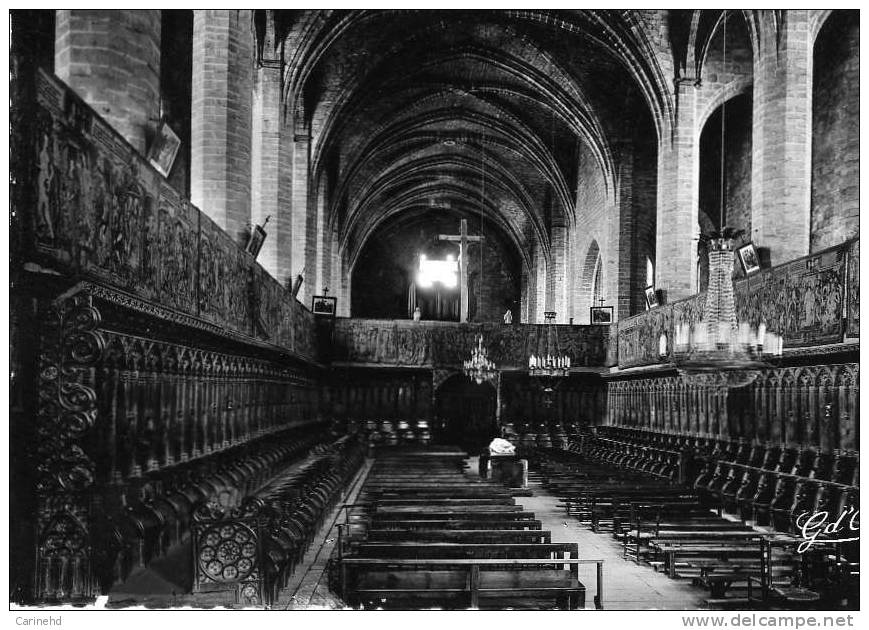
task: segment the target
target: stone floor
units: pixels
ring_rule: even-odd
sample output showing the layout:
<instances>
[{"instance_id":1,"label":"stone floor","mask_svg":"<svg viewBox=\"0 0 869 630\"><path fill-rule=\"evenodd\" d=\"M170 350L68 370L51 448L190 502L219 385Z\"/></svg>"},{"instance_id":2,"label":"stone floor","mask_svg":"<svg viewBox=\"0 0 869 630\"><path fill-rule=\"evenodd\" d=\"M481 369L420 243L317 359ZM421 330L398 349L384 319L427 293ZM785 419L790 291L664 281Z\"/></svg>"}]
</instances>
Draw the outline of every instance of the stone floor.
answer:
<instances>
[{"instance_id":1,"label":"stone floor","mask_svg":"<svg viewBox=\"0 0 869 630\"><path fill-rule=\"evenodd\" d=\"M323 526L315 538L314 542L297 568L287 587L280 592L275 608L288 610L301 609L343 609L345 605L329 590L326 571L328 561L334 550L338 537L338 524L344 523L344 512L341 506L354 502L374 460L368 458L365 464L351 483L347 492L324 522Z\"/></svg>"},{"instance_id":2,"label":"stone floor","mask_svg":"<svg viewBox=\"0 0 869 630\"><path fill-rule=\"evenodd\" d=\"M603 603L606 610L690 610L707 609L703 590L682 581L673 580L645 566L623 559L621 546L608 534L596 534L574 520L566 520L563 509L559 508L555 497L546 493L532 476L528 484L534 492L533 497L518 497L517 501L544 523L542 529L552 531L552 542L578 542L581 558L604 559L604 582ZM342 603L329 590L325 573L327 560L336 542L338 517L344 517L336 511L321 530L305 559L297 570L292 582L283 593L278 607L288 609L326 609L343 608ZM580 580L586 585L588 606L593 606L592 602L595 589L595 564L580 565ZM352 503L358 493L361 480L370 466L370 460L349 492L345 502ZM478 468L477 458L470 458L467 474L476 477Z\"/></svg>"}]
</instances>

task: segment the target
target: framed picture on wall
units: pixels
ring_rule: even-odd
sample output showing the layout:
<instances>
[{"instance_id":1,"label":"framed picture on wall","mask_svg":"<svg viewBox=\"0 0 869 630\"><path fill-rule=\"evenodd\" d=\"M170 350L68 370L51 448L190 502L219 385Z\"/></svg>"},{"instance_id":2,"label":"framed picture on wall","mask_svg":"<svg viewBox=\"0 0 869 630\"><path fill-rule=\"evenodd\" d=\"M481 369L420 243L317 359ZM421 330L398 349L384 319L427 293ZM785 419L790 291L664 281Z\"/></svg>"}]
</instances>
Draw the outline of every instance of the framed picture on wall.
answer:
<instances>
[{"instance_id":1,"label":"framed picture on wall","mask_svg":"<svg viewBox=\"0 0 869 630\"><path fill-rule=\"evenodd\" d=\"M613 322L613 306L597 306L590 308L590 323L594 325L607 325Z\"/></svg>"},{"instance_id":2,"label":"framed picture on wall","mask_svg":"<svg viewBox=\"0 0 869 630\"><path fill-rule=\"evenodd\" d=\"M649 286L645 288L645 296L646 302L648 309L654 308L660 305L658 298L657 293L654 286Z\"/></svg>"},{"instance_id":3,"label":"framed picture on wall","mask_svg":"<svg viewBox=\"0 0 869 630\"><path fill-rule=\"evenodd\" d=\"M753 243L749 243L737 249L740 261L747 276L760 271L760 260L756 249Z\"/></svg>"},{"instance_id":4,"label":"framed picture on wall","mask_svg":"<svg viewBox=\"0 0 869 630\"><path fill-rule=\"evenodd\" d=\"M165 121L162 121L158 129L153 142L148 153L148 159L151 165L165 177L169 176L181 143L180 139Z\"/></svg>"},{"instance_id":5,"label":"framed picture on wall","mask_svg":"<svg viewBox=\"0 0 869 630\"><path fill-rule=\"evenodd\" d=\"M254 259L257 257L262 247L264 241L267 234L261 225L255 225L252 230L247 245L246 250L253 255Z\"/></svg>"},{"instance_id":6,"label":"framed picture on wall","mask_svg":"<svg viewBox=\"0 0 869 630\"><path fill-rule=\"evenodd\" d=\"M312 301L312 313L318 315L334 317L336 312L336 304L337 298L329 296L313 296Z\"/></svg>"}]
</instances>

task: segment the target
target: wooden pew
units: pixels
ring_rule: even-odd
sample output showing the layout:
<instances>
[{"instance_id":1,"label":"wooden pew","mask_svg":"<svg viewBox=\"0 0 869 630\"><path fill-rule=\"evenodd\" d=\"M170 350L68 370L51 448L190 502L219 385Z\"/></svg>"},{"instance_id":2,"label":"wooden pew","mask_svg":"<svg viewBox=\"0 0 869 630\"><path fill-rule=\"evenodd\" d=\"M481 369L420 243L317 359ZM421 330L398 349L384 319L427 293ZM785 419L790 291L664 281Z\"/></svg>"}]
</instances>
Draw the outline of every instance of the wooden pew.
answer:
<instances>
[{"instance_id":1,"label":"wooden pew","mask_svg":"<svg viewBox=\"0 0 869 630\"><path fill-rule=\"evenodd\" d=\"M413 542L428 543L432 542L455 543L504 543L508 544L521 543L551 543L551 532L547 530L487 529L430 529L426 530L412 529L369 529L366 533L366 540L370 542Z\"/></svg>"},{"instance_id":2,"label":"wooden pew","mask_svg":"<svg viewBox=\"0 0 869 630\"><path fill-rule=\"evenodd\" d=\"M592 563L597 565L597 590L594 600L596 608L603 609L603 561L571 558L554 561L550 559L406 559L349 557L342 559L340 566L339 592L351 605L372 608L416 609L425 607L472 608L514 608L529 604L535 610L540 608L541 599L567 609L581 609L585 607L585 587L578 579L578 565ZM537 569L534 565L550 565L554 562L567 566L570 570Z\"/></svg>"},{"instance_id":3,"label":"wooden pew","mask_svg":"<svg viewBox=\"0 0 869 630\"><path fill-rule=\"evenodd\" d=\"M585 588L578 580L578 546L574 543L551 543L551 532L541 530L541 522L515 502L516 492L495 484L473 481L460 474L428 474L426 466L410 471L399 461L373 467L377 474L369 477L356 504L347 505L347 521L339 530L342 539L338 545L341 580L340 592L351 605L369 608L480 607L488 608L525 607L584 608ZM595 602L601 606L601 592ZM598 577L603 577L600 563Z\"/></svg>"}]
</instances>

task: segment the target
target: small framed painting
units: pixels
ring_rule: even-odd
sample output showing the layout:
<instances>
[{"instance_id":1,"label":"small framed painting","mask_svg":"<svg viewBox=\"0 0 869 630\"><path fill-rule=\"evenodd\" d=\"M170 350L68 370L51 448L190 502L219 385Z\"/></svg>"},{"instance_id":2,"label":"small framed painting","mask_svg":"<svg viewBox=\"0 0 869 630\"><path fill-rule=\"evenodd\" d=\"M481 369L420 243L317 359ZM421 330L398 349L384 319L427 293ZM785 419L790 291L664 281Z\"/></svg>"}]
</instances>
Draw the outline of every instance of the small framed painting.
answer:
<instances>
[{"instance_id":1,"label":"small framed painting","mask_svg":"<svg viewBox=\"0 0 869 630\"><path fill-rule=\"evenodd\" d=\"M647 308L650 309L657 307L660 305L658 298L657 293L654 286L649 286L645 288L645 296Z\"/></svg>"},{"instance_id":2,"label":"small framed painting","mask_svg":"<svg viewBox=\"0 0 869 630\"><path fill-rule=\"evenodd\" d=\"M316 315L320 315L334 317L336 310L336 304L337 298L329 296L313 296L312 301L312 313Z\"/></svg>"},{"instance_id":3,"label":"small framed painting","mask_svg":"<svg viewBox=\"0 0 869 630\"><path fill-rule=\"evenodd\" d=\"M255 225L252 230L247 244L246 251L250 253L256 259L262 247L264 241L267 234L261 225Z\"/></svg>"},{"instance_id":4,"label":"small framed painting","mask_svg":"<svg viewBox=\"0 0 869 630\"><path fill-rule=\"evenodd\" d=\"M613 322L613 306L597 306L590 308L590 323L594 325L607 325Z\"/></svg>"},{"instance_id":5,"label":"small framed painting","mask_svg":"<svg viewBox=\"0 0 869 630\"><path fill-rule=\"evenodd\" d=\"M165 177L169 177L174 162L181 143L179 138L166 122L162 121L158 129L156 135L148 153L148 159L151 165Z\"/></svg>"},{"instance_id":6,"label":"small framed painting","mask_svg":"<svg viewBox=\"0 0 869 630\"><path fill-rule=\"evenodd\" d=\"M746 275L749 275L760 271L760 260L756 249L753 243L749 243L738 248L738 255Z\"/></svg>"}]
</instances>

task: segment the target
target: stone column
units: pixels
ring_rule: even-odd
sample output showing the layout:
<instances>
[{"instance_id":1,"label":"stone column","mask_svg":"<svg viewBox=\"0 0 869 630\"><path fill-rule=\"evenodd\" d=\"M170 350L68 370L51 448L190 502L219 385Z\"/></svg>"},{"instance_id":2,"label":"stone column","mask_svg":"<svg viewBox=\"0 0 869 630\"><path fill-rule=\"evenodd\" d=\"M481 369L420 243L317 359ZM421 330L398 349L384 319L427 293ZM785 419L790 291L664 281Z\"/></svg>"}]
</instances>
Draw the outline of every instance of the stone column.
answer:
<instances>
[{"instance_id":1,"label":"stone column","mask_svg":"<svg viewBox=\"0 0 869 630\"><path fill-rule=\"evenodd\" d=\"M251 182L251 219L254 224L262 225L269 218L266 228L267 236L257 260L270 274L283 283L285 279L279 275L278 260L278 233L283 227L284 220L279 203L279 170L281 113L281 63L280 54L275 51L273 11L267 10L267 33L254 81L252 111Z\"/></svg>"},{"instance_id":2,"label":"stone column","mask_svg":"<svg viewBox=\"0 0 869 630\"><path fill-rule=\"evenodd\" d=\"M298 297L300 301L309 305L310 297L315 294L316 270L313 264L307 268L308 261L307 250L309 232L314 232L315 226L309 224L308 212L310 167L310 133L297 133L293 137L292 166L292 196L291 200L292 222L291 232L292 236L291 259L290 266L294 277L305 268L304 281Z\"/></svg>"},{"instance_id":3,"label":"stone column","mask_svg":"<svg viewBox=\"0 0 869 630\"><path fill-rule=\"evenodd\" d=\"M761 11L760 49L755 58L754 70L752 187L752 239L757 246L768 249L772 266L809 254L811 190L812 44L808 28L808 10L788 10L786 20L776 27L770 11Z\"/></svg>"},{"instance_id":4,"label":"stone column","mask_svg":"<svg viewBox=\"0 0 869 630\"><path fill-rule=\"evenodd\" d=\"M146 153L148 135L156 128L160 114L160 52L161 10L58 10L56 14L55 43L55 74L73 89L141 154Z\"/></svg>"},{"instance_id":5,"label":"stone column","mask_svg":"<svg viewBox=\"0 0 869 630\"><path fill-rule=\"evenodd\" d=\"M553 310L557 312L556 323L567 323L569 314L567 297L568 289L568 277L567 273L568 257L568 245L567 228L560 225L553 225L551 232L552 272L547 276L547 296L548 310Z\"/></svg>"},{"instance_id":6,"label":"stone column","mask_svg":"<svg viewBox=\"0 0 869 630\"><path fill-rule=\"evenodd\" d=\"M692 77L676 81L677 121L670 138L664 139L659 147L658 176L658 194L655 281L656 287L665 290L668 302L686 298L697 291L696 240L699 231L697 215L699 200L699 131L696 127L696 86Z\"/></svg>"},{"instance_id":7,"label":"stone column","mask_svg":"<svg viewBox=\"0 0 869 630\"><path fill-rule=\"evenodd\" d=\"M251 218L251 144L254 65L254 39L251 10L196 10L194 14L191 152L191 200L235 240L244 246L244 232Z\"/></svg>"}]
</instances>

